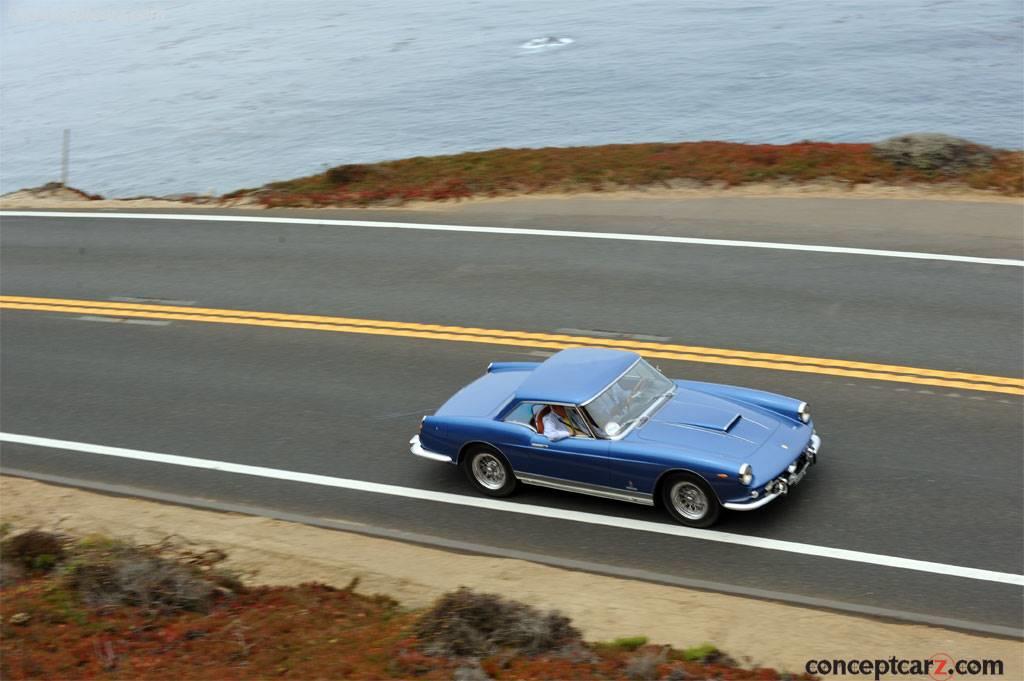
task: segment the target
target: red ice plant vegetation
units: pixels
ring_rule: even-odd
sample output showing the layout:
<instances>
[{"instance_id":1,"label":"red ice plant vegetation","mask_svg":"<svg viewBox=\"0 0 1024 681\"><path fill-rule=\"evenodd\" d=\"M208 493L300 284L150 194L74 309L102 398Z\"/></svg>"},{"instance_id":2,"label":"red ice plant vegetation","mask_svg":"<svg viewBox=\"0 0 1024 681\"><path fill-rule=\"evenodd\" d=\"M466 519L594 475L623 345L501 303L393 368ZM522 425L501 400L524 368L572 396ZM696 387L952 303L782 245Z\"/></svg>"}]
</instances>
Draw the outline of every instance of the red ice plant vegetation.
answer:
<instances>
[{"instance_id":1,"label":"red ice plant vegetation","mask_svg":"<svg viewBox=\"0 0 1024 681\"><path fill-rule=\"evenodd\" d=\"M930 184L958 185L1009 195L1024 194L1024 152L993 150L976 145L972 147L986 151L983 163L930 168L900 162L898 158L879 153L882 145L805 142L783 145L701 142L630 144L564 148L502 149L433 157L420 157L370 164L341 165L315 175L269 184L256 190L240 190L224 196L228 199L251 194L267 207L292 206L397 204L412 200L441 200L540 192L571 192L682 185L711 185L729 187L761 182L803 183L822 181L850 187L873 182L889 185Z\"/></svg>"},{"instance_id":2,"label":"red ice plant vegetation","mask_svg":"<svg viewBox=\"0 0 1024 681\"><path fill-rule=\"evenodd\" d=\"M127 678L221 679L283 678L422 679L631 679L711 678L740 681L792 678L767 668L744 669L710 645L684 650L649 645L642 636L600 644L584 643L568 618L496 596L462 589L444 595L424 612L402 610L391 598L356 594L356 581L341 589L318 584L245 589L210 562L171 557L156 549L97 539L68 543L65 538L36 535L6 545L5 559L27 560L28 554L54 556L44 570L23 574L0 593L0 678L122 679Z\"/></svg>"}]
</instances>

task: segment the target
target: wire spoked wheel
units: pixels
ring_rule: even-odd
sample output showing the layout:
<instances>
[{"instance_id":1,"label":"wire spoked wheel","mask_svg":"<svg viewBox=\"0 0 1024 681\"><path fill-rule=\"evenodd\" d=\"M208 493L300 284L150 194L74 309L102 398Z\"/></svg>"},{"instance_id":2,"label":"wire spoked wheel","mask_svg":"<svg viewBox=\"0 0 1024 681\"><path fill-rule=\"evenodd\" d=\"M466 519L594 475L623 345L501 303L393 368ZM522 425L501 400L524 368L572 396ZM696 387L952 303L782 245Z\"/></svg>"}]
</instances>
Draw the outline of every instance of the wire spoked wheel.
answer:
<instances>
[{"instance_id":1,"label":"wire spoked wheel","mask_svg":"<svg viewBox=\"0 0 1024 681\"><path fill-rule=\"evenodd\" d=\"M518 482L511 468L503 456L499 452L488 447L480 446L467 452L463 459L463 467L467 476L477 489L487 495L497 497L509 496L515 489Z\"/></svg>"},{"instance_id":2,"label":"wire spoked wheel","mask_svg":"<svg viewBox=\"0 0 1024 681\"><path fill-rule=\"evenodd\" d=\"M676 474L662 485L662 501L666 509L673 518L682 524L693 527L708 527L716 521L721 511L721 507L715 494L703 480L690 474Z\"/></svg>"}]
</instances>

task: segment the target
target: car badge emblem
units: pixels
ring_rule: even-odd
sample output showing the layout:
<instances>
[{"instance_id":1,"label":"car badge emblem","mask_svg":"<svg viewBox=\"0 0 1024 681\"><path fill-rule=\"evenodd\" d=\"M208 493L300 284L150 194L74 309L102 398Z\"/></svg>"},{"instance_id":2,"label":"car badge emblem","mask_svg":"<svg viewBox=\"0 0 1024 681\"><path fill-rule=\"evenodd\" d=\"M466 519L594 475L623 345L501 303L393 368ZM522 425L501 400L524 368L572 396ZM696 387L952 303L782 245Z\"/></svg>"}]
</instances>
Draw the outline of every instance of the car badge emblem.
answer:
<instances>
[{"instance_id":1,"label":"car badge emblem","mask_svg":"<svg viewBox=\"0 0 1024 681\"><path fill-rule=\"evenodd\" d=\"M782 443L781 448L786 449L788 450L789 448L787 444L783 444Z\"/></svg>"}]
</instances>

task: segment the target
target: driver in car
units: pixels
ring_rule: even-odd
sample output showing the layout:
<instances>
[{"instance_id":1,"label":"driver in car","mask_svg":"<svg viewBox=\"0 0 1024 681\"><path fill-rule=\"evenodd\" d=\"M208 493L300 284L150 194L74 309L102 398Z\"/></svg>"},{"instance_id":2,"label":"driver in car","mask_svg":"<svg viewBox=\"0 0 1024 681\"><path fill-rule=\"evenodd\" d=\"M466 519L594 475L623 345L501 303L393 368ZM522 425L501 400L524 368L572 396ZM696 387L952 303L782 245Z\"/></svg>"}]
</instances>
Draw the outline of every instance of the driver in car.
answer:
<instances>
[{"instance_id":1,"label":"driver in car","mask_svg":"<svg viewBox=\"0 0 1024 681\"><path fill-rule=\"evenodd\" d=\"M540 409L536 420L538 432L553 441L561 440L576 434L576 430L572 424L564 407L557 405L549 405Z\"/></svg>"}]
</instances>

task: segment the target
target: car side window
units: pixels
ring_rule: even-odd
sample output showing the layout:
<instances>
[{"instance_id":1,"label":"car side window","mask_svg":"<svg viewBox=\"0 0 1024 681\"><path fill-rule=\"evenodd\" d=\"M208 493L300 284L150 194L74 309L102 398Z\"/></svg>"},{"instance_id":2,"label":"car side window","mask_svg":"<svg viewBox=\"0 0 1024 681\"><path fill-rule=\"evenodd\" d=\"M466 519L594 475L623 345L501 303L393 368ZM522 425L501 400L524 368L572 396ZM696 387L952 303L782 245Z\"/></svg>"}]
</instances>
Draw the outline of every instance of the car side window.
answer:
<instances>
[{"instance_id":1,"label":"car side window","mask_svg":"<svg viewBox=\"0 0 1024 681\"><path fill-rule=\"evenodd\" d=\"M532 430L535 430L533 422L533 409L536 405L532 403L524 402L518 405L505 416L503 420L509 423L514 423L526 426Z\"/></svg>"},{"instance_id":2,"label":"car side window","mask_svg":"<svg viewBox=\"0 0 1024 681\"><path fill-rule=\"evenodd\" d=\"M592 438L590 429L585 419L577 408L568 408L567 413L575 431L577 431L574 437L580 437L590 439Z\"/></svg>"}]
</instances>

